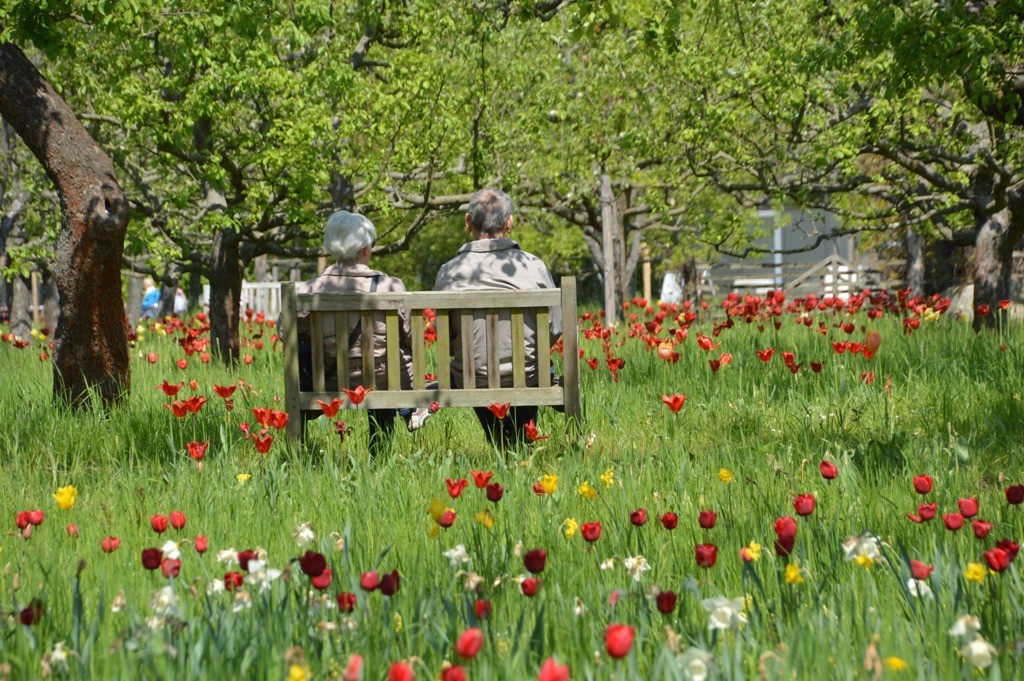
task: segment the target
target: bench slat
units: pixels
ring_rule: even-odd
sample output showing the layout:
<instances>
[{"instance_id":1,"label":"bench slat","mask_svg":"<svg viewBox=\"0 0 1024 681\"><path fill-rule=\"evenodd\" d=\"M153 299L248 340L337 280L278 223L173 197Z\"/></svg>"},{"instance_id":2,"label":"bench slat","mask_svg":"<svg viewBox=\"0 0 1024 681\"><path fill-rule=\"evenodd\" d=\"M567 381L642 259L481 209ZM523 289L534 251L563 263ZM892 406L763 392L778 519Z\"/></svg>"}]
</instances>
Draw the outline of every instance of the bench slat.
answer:
<instances>
[{"instance_id":1,"label":"bench slat","mask_svg":"<svg viewBox=\"0 0 1024 681\"><path fill-rule=\"evenodd\" d=\"M362 384L364 388L372 388L376 389L376 383L374 349L374 317L372 312L364 310L361 314L361 342L362 364Z\"/></svg>"},{"instance_id":2,"label":"bench slat","mask_svg":"<svg viewBox=\"0 0 1024 681\"><path fill-rule=\"evenodd\" d=\"M524 312L520 307L512 310L511 314L513 381L513 386L517 388L522 388L526 387L525 371L525 351Z\"/></svg>"},{"instance_id":3,"label":"bench slat","mask_svg":"<svg viewBox=\"0 0 1024 681\"><path fill-rule=\"evenodd\" d=\"M463 377L463 387L471 386L475 387L475 358L473 345L474 341L474 331L473 316L472 312L460 311L460 330Z\"/></svg>"},{"instance_id":4,"label":"bench slat","mask_svg":"<svg viewBox=\"0 0 1024 681\"><path fill-rule=\"evenodd\" d=\"M323 344L323 323L322 314L314 312L310 314L310 339L311 345L313 389L319 392L324 392L325 375Z\"/></svg>"},{"instance_id":5,"label":"bench slat","mask_svg":"<svg viewBox=\"0 0 1024 681\"><path fill-rule=\"evenodd\" d=\"M500 341L498 331L498 313L494 310L488 310L485 317L486 321L487 364L488 384L488 388L493 389L501 387L500 365Z\"/></svg>"},{"instance_id":6,"label":"bench slat","mask_svg":"<svg viewBox=\"0 0 1024 681\"><path fill-rule=\"evenodd\" d=\"M387 310L386 315L386 355L388 390L400 390L402 386L401 380L402 366L400 350L400 320L397 310Z\"/></svg>"},{"instance_id":7,"label":"bench slat","mask_svg":"<svg viewBox=\"0 0 1024 681\"><path fill-rule=\"evenodd\" d=\"M425 382L424 376L425 370L425 361L424 320L421 312L414 312L411 320L413 377L413 387L416 389L423 389Z\"/></svg>"},{"instance_id":8,"label":"bench slat","mask_svg":"<svg viewBox=\"0 0 1024 681\"><path fill-rule=\"evenodd\" d=\"M284 336L285 408L290 417L287 426L288 438L293 442L297 442L302 436L302 421L300 411L302 397L300 393L299 375L298 338L296 311L296 296L294 283L287 283L282 286L282 317L285 325L283 330Z\"/></svg>"},{"instance_id":9,"label":"bench slat","mask_svg":"<svg viewBox=\"0 0 1024 681\"><path fill-rule=\"evenodd\" d=\"M551 386L550 363L550 312L546 308L537 312L536 348L538 383L539 387L547 387Z\"/></svg>"},{"instance_id":10,"label":"bench slat","mask_svg":"<svg viewBox=\"0 0 1024 681\"><path fill-rule=\"evenodd\" d=\"M574 277L562 277L560 284L562 299L561 303L563 339L563 377L564 403L566 416L571 419L575 428L580 429L582 421L580 394L580 382L579 367L576 290L576 283Z\"/></svg>"},{"instance_id":11,"label":"bench slat","mask_svg":"<svg viewBox=\"0 0 1024 681\"><path fill-rule=\"evenodd\" d=\"M348 312L334 312L334 318L336 349L336 368L338 380L339 394L342 388L351 388L348 384L348 377L350 373L350 352L348 340L349 340Z\"/></svg>"},{"instance_id":12,"label":"bench slat","mask_svg":"<svg viewBox=\"0 0 1024 681\"><path fill-rule=\"evenodd\" d=\"M364 401L358 408L363 409L402 408L414 405L425 407L435 400L442 407L467 407L509 402L513 406L542 405L561 405L563 398L562 387L554 386L546 388L534 388L518 389L514 388L484 389L464 389L444 391L436 389L391 391L375 391L367 395ZM317 399L328 401L335 396L329 393L302 393L301 398L301 410L318 411ZM347 400L343 408L350 409L356 408Z\"/></svg>"},{"instance_id":13,"label":"bench slat","mask_svg":"<svg viewBox=\"0 0 1024 681\"><path fill-rule=\"evenodd\" d=\"M437 334L438 357L437 376L439 388L447 390L451 387L451 358L449 312L445 310L440 310L436 312L435 327Z\"/></svg>"},{"instance_id":14,"label":"bench slat","mask_svg":"<svg viewBox=\"0 0 1024 681\"><path fill-rule=\"evenodd\" d=\"M437 310L455 310L493 308L532 307L550 307L560 305L559 289L537 289L532 290L497 291L491 290L482 291L434 292L406 292L402 293L388 292L362 293L310 293L297 295L297 312L313 310L330 311L338 309L380 311L391 309L408 309L414 312L429 308Z\"/></svg>"}]
</instances>

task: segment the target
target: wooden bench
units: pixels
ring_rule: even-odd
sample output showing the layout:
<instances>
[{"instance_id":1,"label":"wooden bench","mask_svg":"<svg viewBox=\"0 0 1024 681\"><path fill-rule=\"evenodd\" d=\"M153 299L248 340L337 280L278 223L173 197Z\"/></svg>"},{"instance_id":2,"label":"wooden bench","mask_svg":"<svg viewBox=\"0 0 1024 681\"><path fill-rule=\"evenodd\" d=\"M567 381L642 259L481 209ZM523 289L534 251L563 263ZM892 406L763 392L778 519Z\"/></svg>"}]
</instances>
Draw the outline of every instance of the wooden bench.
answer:
<instances>
[{"instance_id":1,"label":"wooden bench","mask_svg":"<svg viewBox=\"0 0 1024 681\"><path fill-rule=\"evenodd\" d=\"M285 357L285 408L289 415L288 434L293 441L302 438L303 422L300 412L319 410L318 399L328 403L340 394L325 391L325 366L323 348L323 319L331 315L336 330L349 329L349 315L359 315L362 330L374 329L374 317L383 313L386 329L386 365L388 389L377 388L373 352L373 334L363 333L360 339L364 388L373 389L358 407L346 399L344 408L386 409L427 407L435 401L441 407L485 407L495 403L509 403L513 406L547 405L563 408L567 418L578 426L581 415L575 277L562 277L559 289L458 291L454 292L296 293L294 282L282 283L282 315ZM463 329L472 328L474 314L483 312L487 323L488 387L453 387L449 353L452 320L458 318ZM313 392L300 391L297 316L298 312L309 312L312 359ZM498 353L499 314L507 311L511 320L513 356L512 387L501 387ZM563 371L561 386L552 380L550 366L549 308L562 309ZM400 320L398 310L411 311L413 388L401 389ZM533 312L537 321L537 387L527 387L524 330L524 320L526 313ZM423 310L434 310L437 341L437 388L426 387L427 348ZM473 333L462 333L460 354L465 377L475 376ZM349 374L349 349L344 341L338 342L336 363L339 386L346 387Z\"/></svg>"}]
</instances>

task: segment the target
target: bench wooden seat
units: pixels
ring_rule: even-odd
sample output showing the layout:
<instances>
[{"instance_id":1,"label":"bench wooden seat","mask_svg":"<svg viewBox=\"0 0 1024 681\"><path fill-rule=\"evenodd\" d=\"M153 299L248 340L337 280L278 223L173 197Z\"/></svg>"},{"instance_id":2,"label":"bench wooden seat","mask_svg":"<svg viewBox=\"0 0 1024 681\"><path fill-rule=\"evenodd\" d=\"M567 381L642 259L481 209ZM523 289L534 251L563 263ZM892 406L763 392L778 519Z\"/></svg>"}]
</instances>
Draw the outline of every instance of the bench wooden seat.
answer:
<instances>
[{"instance_id":1,"label":"bench wooden seat","mask_svg":"<svg viewBox=\"0 0 1024 681\"><path fill-rule=\"evenodd\" d=\"M285 408L289 415L288 436L294 440L302 437L303 422L300 412L319 410L318 400L328 403L341 394L326 391L323 345L323 320L330 314L336 330L349 329L349 315L359 315L362 329L374 329L374 317L383 314L386 328L386 355L387 389L377 388L372 333L361 334L363 388L372 389L358 407L346 400L343 408L419 408L437 402L440 407L485 407L495 403L509 403L513 406L545 405L563 408L567 418L578 424L581 415L575 277L562 277L558 289L465 291L453 292L297 293L293 282L282 284L282 311L285 375ZM488 387L453 387L450 356L451 320L458 318L463 329L472 328L474 314L484 313L487 324ZM304 393L300 388L297 316L298 312L309 312L313 391ZM555 307L562 309L563 374L560 386L551 378L550 361L549 309ZM501 387L498 356L499 315L508 313L512 330L512 387ZM411 312L413 384L409 390L401 388L400 320L398 311L405 309ZM427 350L423 310L434 310L437 341L437 387L426 387ZM530 311L536 316L537 386L528 386L523 320ZM475 376L473 333L462 333L460 353L465 377ZM340 386L345 387L349 373L349 350L345 342L338 342L336 363Z\"/></svg>"}]
</instances>

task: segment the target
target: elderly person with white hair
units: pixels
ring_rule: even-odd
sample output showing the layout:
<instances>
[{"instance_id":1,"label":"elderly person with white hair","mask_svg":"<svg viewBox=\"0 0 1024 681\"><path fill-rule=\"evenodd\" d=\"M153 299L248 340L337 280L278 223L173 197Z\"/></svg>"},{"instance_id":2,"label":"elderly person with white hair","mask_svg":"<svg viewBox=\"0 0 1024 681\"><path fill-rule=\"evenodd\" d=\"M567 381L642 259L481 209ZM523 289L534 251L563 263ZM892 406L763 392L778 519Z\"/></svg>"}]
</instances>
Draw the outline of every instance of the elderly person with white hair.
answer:
<instances>
[{"instance_id":1,"label":"elderly person with white hair","mask_svg":"<svg viewBox=\"0 0 1024 681\"><path fill-rule=\"evenodd\" d=\"M369 267L372 248L376 241L376 231L372 222L364 216L346 211L337 211L328 218L324 238L324 250L333 256L336 262L311 281L295 286L298 293L342 293L405 292L406 288L401 280ZM334 320L326 315L323 324L323 338L326 388L330 391L340 391L336 369L337 343L347 343L349 350L349 370L340 387L355 388L366 383L362 374L362 333L373 333L376 386L388 388L386 357L386 329L384 313L375 313L373 329L363 329L357 315L350 315L347 329L335 329ZM297 323L300 341L300 385L302 390L312 390L312 359L309 344L309 314L299 313ZM393 427L396 413L394 409L369 410L369 437L371 453L375 454L387 441L383 438ZM409 310L400 310L400 347L402 388L409 388L412 384L411 329ZM430 412L418 409L408 420L408 428L412 430L421 426ZM313 418L316 412L310 412L303 418Z\"/></svg>"}]
</instances>

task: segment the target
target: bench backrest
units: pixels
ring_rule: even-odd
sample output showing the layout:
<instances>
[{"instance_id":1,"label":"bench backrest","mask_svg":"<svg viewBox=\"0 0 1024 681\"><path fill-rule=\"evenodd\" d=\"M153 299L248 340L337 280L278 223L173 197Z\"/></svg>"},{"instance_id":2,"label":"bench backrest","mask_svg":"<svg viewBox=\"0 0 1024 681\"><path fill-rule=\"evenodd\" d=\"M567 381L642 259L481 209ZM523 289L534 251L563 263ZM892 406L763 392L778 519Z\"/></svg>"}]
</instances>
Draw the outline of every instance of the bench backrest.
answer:
<instances>
[{"instance_id":1,"label":"bench backrest","mask_svg":"<svg viewBox=\"0 0 1024 681\"><path fill-rule=\"evenodd\" d=\"M346 335L351 314L361 319L361 347L363 388L373 388L361 406L367 408L425 407L436 401L442 407L486 406L493 403L520 405L562 405L567 416L579 420L580 412L576 293L575 277L562 277L559 289L463 291L455 292L296 293L294 282L282 283L282 315L285 350L285 401L291 424L302 425L299 412L318 409L317 400L329 402L338 395L325 392L325 364L323 348L324 320L330 315L335 330L337 351L336 364L340 387L346 387L350 358ZM300 311L309 313L313 384L312 392L300 392L299 380L298 334L296 316ZM513 358L513 387L501 388L498 356L499 312L508 313L511 322ZM561 308L563 332L563 378L561 386L551 384L549 320L551 307ZM486 321L488 388L477 388L474 379L473 317L482 313ZM401 389L400 310L409 310L411 317L413 388ZM437 341L437 388L427 388L424 378L427 348L423 310L434 310ZM376 387L373 339L374 318L382 313L385 318L387 390ZM536 317L537 387L528 387L523 321L531 313ZM460 354L467 387L453 388L449 354L453 321L457 319L462 329Z\"/></svg>"}]
</instances>

